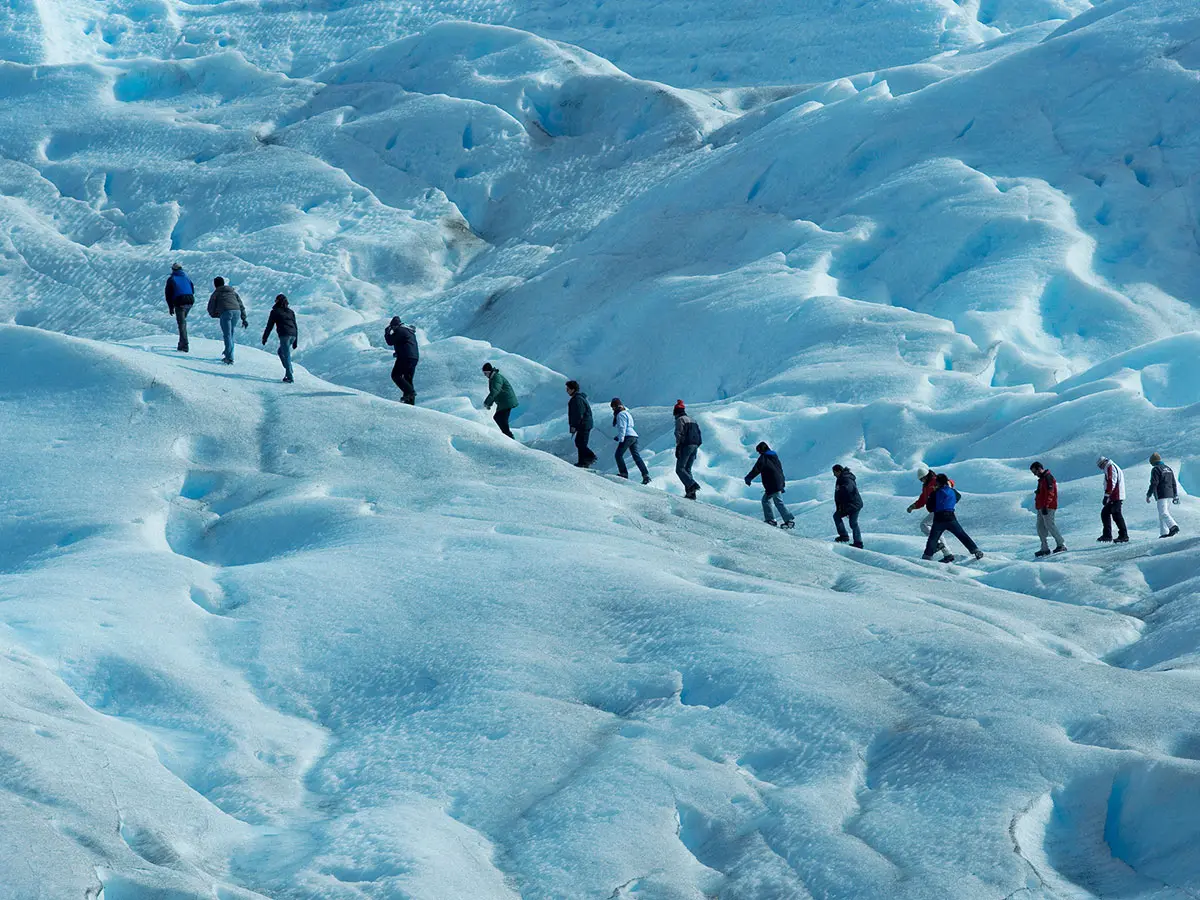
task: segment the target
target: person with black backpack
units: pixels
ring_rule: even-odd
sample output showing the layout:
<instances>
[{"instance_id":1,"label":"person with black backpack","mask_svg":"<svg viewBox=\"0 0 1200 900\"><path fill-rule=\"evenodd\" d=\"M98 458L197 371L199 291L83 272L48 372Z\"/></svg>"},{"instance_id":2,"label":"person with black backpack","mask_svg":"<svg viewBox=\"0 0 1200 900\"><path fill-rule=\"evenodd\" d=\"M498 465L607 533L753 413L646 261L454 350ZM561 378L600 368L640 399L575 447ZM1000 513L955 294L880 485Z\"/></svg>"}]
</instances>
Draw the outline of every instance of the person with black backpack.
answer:
<instances>
[{"instance_id":1,"label":"person with black backpack","mask_svg":"<svg viewBox=\"0 0 1200 900\"><path fill-rule=\"evenodd\" d=\"M687 414L684 402L680 398L673 409L675 420L675 439L676 473L685 489L685 498L695 500L700 485L692 475L692 467L697 457L699 449L702 444L702 436L700 426Z\"/></svg>"},{"instance_id":2,"label":"person with black backpack","mask_svg":"<svg viewBox=\"0 0 1200 900\"><path fill-rule=\"evenodd\" d=\"M568 423L570 432L574 437L578 460L576 466L580 468L589 468L598 458L589 446L589 439L594 423L592 410L586 394L582 392L577 381L571 380L566 382L566 391L569 397L568 406Z\"/></svg>"},{"instance_id":3,"label":"person with black backpack","mask_svg":"<svg viewBox=\"0 0 1200 900\"><path fill-rule=\"evenodd\" d=\"M985 556L958 521L956 515L956 506L962 496L951 484L947 475L940 473L936 477L936 488L927 501L926 509L933 514L934 519L922 559L931 560L941 541L942 535L946 532L952 533L977 560ZM955 557L947 552L940 561L944 563L955 562Z\"/></svg>"},{"instance_id":4,"label":"person with black backpack","mask_svg":"<svg viewBox=\"0 0 1200 900\"><path fill-rule=\"evenodd\" d=\"M834 493L835 511L833 517L838 534L835 541L839 543L849 543L851 538L842 520L848 520L853 538L852 546L858 549L863 549L862 538L858 523L858 518L864 504L857 486L855 474L847 467L834 464L832 471L835 477L835 489Z\"/></svg>"},{"instance_id":5,"label":"person with black backpack","mask_svg":"<svg viewBox=\"0 0 1200 900\"><path fill-rule=\"evenodd\" d=\"M402 391L402 402L409 405L415 405L416 396L414 382L415 370L419 362L419 349L415 327L402 323L400 316L394 316L384 331L384 340L387 345L393 347L395 360L391 376L393 383Z\"/></svg>"},{"instance_id":6,"label":"person with black backpack","mask_svg":"<svg viewBox=\"0 0 1200 900\"><path fill-rule=\"evenodd\" d=\"M1148 459L1152 467L1150 483L1146 498L1147 504L1156 499L1160 530L1160 538L1174 537L1180 530L1170 511L1170 505L1179 505L1178 486L1174 471L1162 460L1160 453L1155 452Z\"/></svg>"}]
</instances>

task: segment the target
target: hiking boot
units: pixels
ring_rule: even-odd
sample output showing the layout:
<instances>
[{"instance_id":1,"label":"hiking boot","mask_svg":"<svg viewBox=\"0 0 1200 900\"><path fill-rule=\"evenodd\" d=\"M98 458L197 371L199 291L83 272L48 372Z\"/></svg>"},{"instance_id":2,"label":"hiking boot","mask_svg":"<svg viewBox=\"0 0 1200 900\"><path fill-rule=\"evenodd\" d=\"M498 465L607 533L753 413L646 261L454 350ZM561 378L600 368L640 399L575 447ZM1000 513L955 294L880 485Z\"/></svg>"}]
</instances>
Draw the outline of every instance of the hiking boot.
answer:
<instances>
[{"instance_id":1,"label":"hiking boot","mask_svg":"<svg viewBox=\"0 0 1200 900\"><path fill-rule=\"evenodd\" d=\"M642 477L642 485L646 485L650 484L652 479L647 475Z\"/></svg>"},{"instance_id":2,"label":"hiking boot","mask_svg":"<svg viewBox=\"0 0 1200 900\"><path fill-rule=\"evenodd\" d=\"M1050 555L1052 551L1048 548L1043 548L1035 553L1035 557L1039 558L1044 557Z\"/></svg>"},{"instance_id":3,"label":"hiking boot","mask_svg":"<svg viewBox=\"0 0 1200 900\"><path fill-rule=\"evenodd\" d=\"M973 555L976 560L981 560L984 556L984 551L976 549L978 550L973 551Z\"/></svg>"},{"instance_id":4,"label":"hiking boot","mask_svg":"<svg viewBox=\"0 0 1200 900\"><path fill-rule=\"evenodd\" d=\"M770 526L774 527L778 527L778 523L774 520L765 520L765 524L767 524Z\"/></svg>"},{"instance_id":5,"label":"hiking boot","mask_svg":"<svg viewBox=\"0 0 1200 900\"><path fill-rule=\"evenodd\" d=\"M857 549L864 549L864 546L862 542L855 542L850 546Z\"/></svg>"},{"instance_id":6,"label":"hiking boot","mask_svg":"<svg viewBox=\"0 0 1200 900\"><path fill-rule=\"evenodd\" d=\"M1167 535L1167 537L1172 537L1178 535L1180 531L1179 525L1172 526Z\"/></svg>"},{"instance_id":7,"label":"hiking boot","mask_svg":"<svg viewBox=\"0 0 1200 900\"><path fill-rule=\"evenodd\" d=\"M1064 545L1058 545L1053 551L1054 554L1056 554L1067 551L1068 548Z\"/></svg>"},{"instance_id":8,"label":"hiking boot","mask_svg":"<svg viewBox=\"0 0 1200 900\"><path fill-rule=\"evenodd\" d=\"M927 561L932 561L933 557L932 555L928 554L923 554L921 558L922 560Z\"/></svg>"},{"instance_id":9,"label":"hiking boot","mask_svg":"<svg viewBox=\"0 0 1200 900\"><path fill-rule=\"evenodd\" d=\"M952 554L947 554L941 558L940 562L944 564L948 564L954 562L956 558Z\"/></svg>"},{"instance_id":10,"label":"hiking boot","mask_svg":"<svg viewBox=\"0 0 1200 900\"><path fill-rule=\"evenodd\" d=\"M233 365L234 361L233 359L227 357L223 357L222 362L227 365Z\"/></svg>"},{"instance_id":11,"label":"hiking boot","mask_svg":"<svg viewBox=\"0 0 1200 900\"><path fill-rule=\"evenodd\" d=\"M789 520L782 523L781 528L784 529L794 529L794 520Z\"/></svg>"},{"instance_id":12,"label":"hiking boot","mask_svg":"<svg viewBox=\"0 0 1200 900\"><path fill-rule=\"evenodd\" d=\"M835 543L850 543L850 537L840 535L835 538Z\"/></svg>"},{"instance_id":13,"label":"hiking boot","mask_svg":"<svg viewBox=\"0 0 1200 900\"><path fill-rule=\"evenodd\" d=\"M696 488L692 488L685 491L685 499L696 500L697 498Z\"/></svg>"},{"instance_id":14,"label":"hiking boot","mask_svg":"<svg viewBox=\"0 0 1200 900\"><path fill-rule=\"evenodd\" d=\"M1097 542L1113 542L1111 535L1103 535L1097 538Z\"/></svg>"},{"instance_id":15,"label":"hiking boot","mask_svg":"<svg viewBox=\"0 0 1200 900\"><path fill-rule=\"evenodd\" d=\"M1114 543L1127 543L1131 540L1128 535L1121 535L1114 539Z\"/></svg>"},{"instance_id":16,"label":"hiking boot","mask_svg":"<svg viewBox=\"0 0 1200 900\"><path fill-rule=\"evenodd\" d=\"M282 383L294 383L294 378L290 376L285 375L282 380Z\"/></svg>"},{"instance_id":17,"label":"hiking boot","mask_svg":"<svg viewBox=\"0 0 1200 900\"><path fill-rule=\"evenodd\" d=\"M618 477L625 479L629 479L628 473L618 473Z\"/></svg>"}]
</instances>

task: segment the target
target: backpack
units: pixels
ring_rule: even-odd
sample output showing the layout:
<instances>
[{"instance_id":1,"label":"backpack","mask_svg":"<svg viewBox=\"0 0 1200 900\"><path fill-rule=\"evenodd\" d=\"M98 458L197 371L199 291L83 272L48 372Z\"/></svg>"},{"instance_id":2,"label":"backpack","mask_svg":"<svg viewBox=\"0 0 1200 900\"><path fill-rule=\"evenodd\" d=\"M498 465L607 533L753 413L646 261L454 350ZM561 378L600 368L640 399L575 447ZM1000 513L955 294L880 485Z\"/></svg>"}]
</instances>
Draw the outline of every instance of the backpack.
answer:
<instances>
[{"instance_id":1,"label":"backpack","mask_svg":"<svg viewBox=\"0 0 1200 900\"><path fill-rule=\"evenodd\" d=\"M691 421L686 424L684 428L682 445L690 445L701 446L702 442L701 429L695 421Z\"/></svg>"}]
</instances>

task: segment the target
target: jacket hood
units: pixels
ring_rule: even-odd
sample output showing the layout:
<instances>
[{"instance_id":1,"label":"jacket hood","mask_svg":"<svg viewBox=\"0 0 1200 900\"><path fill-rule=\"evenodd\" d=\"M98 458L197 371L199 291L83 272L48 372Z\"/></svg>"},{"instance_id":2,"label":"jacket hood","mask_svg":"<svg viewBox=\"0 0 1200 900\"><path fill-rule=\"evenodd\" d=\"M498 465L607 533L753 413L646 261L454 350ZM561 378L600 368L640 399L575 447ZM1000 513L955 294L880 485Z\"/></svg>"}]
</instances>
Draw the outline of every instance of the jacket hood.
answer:
<instances>
[{"instance_id":1,"label":"jacket hood","mask_svg":"<svg viewBox=\"0 0 1200 900\"><path fill-rule=\"evenodd\" d=\"M770 457L777 457L776 451L772 450L766 450L759 455Z\"/></svg>"}]
</instances>

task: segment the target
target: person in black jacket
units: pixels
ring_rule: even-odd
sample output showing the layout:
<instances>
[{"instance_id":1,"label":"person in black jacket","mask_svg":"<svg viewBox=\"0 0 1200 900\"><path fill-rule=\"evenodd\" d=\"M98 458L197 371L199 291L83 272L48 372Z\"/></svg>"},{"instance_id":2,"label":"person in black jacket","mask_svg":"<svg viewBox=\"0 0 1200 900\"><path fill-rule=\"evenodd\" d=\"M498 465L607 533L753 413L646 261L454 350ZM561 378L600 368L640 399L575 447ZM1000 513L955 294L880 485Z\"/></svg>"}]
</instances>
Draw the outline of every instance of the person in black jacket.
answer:
<instances>
[{"instance_id":1,"label":"person in black jacket","mask_svg":"<svg viewBox=\"0 0 1200 900\"><path fill-rule=\"evenodd\" d=\"M568 424L577 449L578 459L576 466L582 468L589 468L597 459L596 454L590 450L588 443L593 424L593 413L586 394L580 391L580 387L577 381L571 380L566 382L566 391L569 397L568 406Z\"/></svg>"},{"instance_id":2,"label":"person in black jacket","mask_svg":"<svg viewBox=\"0 0 1200 900\"><path fill-rule=\"evenodd\" d=\"M393 381L402 393L402 402L414 406L416 397L414 382L415 370L419 361L419 350L415 327L402 323L400 316L394 316L385 330L384 337L386 344L394 348L395 361L391 375Z\"/></svg>"},{"instance_id":3,"label":"person in black jacket","mask_svg":"<svg viewBox=\"0 0 1200 900\"><path fill-rule=\"evenodd\" d=\"M781 495L785 492L786 482L781 463L776 453L763 441L755 446L760 458L752 469L745 477L745 483L749 486L755 478L761 476L764 492L762 503L765 523L773 526L777 525L772 508L772 503L783 520L781 528L794 528L794 519L781 499Z\"/></svg>"},{"instance_id":4,"label":"person in black jacket","mask_svg":"<svg viewBox=\"0 0 1200 900\"><path fill-rule=\"evenodd\" d=\"M289 306L286 295L280 294L276 298L262 336L262 343L265 347L272 328L276 329L279 341L277 353L284 367L285 375L282 380L285 384L294 382L291 360L291 352L298 346L298 330L294 311Z\"/></svg>"},{"instance_id":5,"label":"person in black jacket","mask_svg":"<svg viewBox=\"0 0 1200 900\"><path fill-rule=\"evenodd\" d=\"M680 398L672 411L676 421L674 429L676 445L675 451L677 476L685 488L685 498L695 500L700 486L693 476L691 471L697 457L699 449L702 444L702 434L699 425L687 414L684 402Z\"/></svg>"},{"instance_id":6,"label":"person in black jacket","mask_svg":"<svg viewBox=\"0 0 1200 900\"><path fill-rule=\"evenodd\" d=\"M177 319L178 339L177 350L181 352L189 352L189 346L186 321L194 303L195 288L192 282L180 263L174 263L172 267L172 272L165 285L165 298L170 313Z\"/></svg>"},{"instance_id":7,"label":"person in black jacket","mask_svg":"<svg viewBox=\"0 0 1200 900\"><path fill-rule=\"evenodd\" d=\"M1150 456L1151 476L1146 498L1147 503L1156 500L1160 527L1160 538L1168 538L1179 534L1180 529L1170 512L1170 506L1180 504L1177 480L1174 472L1162 459L1160 454L1156 452Z\"/></svg>"},{"instance_id":8,"label":"person in black jacket","mask_svg":"<svg viewBox=\"0 0 1200 900\"><path fill-rule=\"evenodd\" d=\"M844 543L851 541L842 519L848 519L853 538L853 547L863 549L863 544L858 522L859 514L863 507L863 502L856 484L856 477L848 467L834 465L831 470L835 476L835 489L834 493L835 511L833 517L838 534L835 542Z\"/></svg>"}]
</instances>

